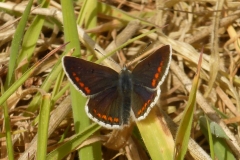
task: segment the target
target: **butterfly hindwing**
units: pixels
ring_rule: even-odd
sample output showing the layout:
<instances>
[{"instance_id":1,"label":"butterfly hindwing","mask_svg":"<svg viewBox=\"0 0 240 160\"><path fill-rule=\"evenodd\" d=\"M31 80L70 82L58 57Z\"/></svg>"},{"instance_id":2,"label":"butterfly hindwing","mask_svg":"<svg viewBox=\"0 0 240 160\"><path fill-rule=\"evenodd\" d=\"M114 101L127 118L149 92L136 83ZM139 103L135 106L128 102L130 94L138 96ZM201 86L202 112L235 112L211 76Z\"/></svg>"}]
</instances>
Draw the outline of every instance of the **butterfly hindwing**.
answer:
<instances>
[{"instance_id":1,"label":"butterfly hindwing","mask_svg":"<svg viewBox=\"0 0 240 160\"><path fill-rule=\"evenodd\" d=\"M118 128L123 125L128 123L130 115L130 111L123 114L123 103L122 96L120 96L116 86L115 87L109 88L93 96L90 96L90 98L85 109L89 116L92 120L107 128Z\"/></svg>"},{"instance_id":2,"label":"butterfly hindwing","mask_svg":"<svg viewBox=\"0 0 240 160\"><path fill-rule=\"evenodd\" d=\"M142 86L136 85L133 86L132 101L132 110L136 119L138 120L142 120L143 119L147 116L151 109L155 104L159 98L160 94L160 89L156 90L150 90L147 88Z\"/></svg>"},{"instance_id":3,"label":"butterfly hindwing","mask_svg":"<svg viewBox=\"0 0 240 160\"><path fill-rule=\"evenodd\" d=\"M107 67L96 64L79 58L66 56L62 58L63 67L64 69L66 74L71 81L78 90L82 92L85 96L93 95L98 93L108 88L113 86L117 84L119 74L115 71Z\"/></svg>"}]
</instances>

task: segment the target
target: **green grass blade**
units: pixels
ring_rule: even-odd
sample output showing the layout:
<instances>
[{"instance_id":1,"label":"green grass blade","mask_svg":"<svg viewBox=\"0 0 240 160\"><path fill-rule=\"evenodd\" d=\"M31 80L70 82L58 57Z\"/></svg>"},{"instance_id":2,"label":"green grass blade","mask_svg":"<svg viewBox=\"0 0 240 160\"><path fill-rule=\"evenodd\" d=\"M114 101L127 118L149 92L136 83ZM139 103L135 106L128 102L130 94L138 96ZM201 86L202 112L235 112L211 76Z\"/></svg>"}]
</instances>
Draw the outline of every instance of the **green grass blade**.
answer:
<instances>
[{"instance_id":1,"label":"green grass blade","mask_svg":"<svg viewBox=\"0 0 240 160\"><path fill-rule=\"evenodd\" d=\"M10 53L10 57L7 75L5 83L5 89L8 89L14 79L13 80L14 71L16 67L16 61L18 56L18 52L20 48L20 44L23 36L26 24L27 24L28 16L30 12L33 1L34 0L30 0L24 12L15 32L13 40L11 44ZM6 133L6 137L7 149L8 159L13 160L14 158L14 152L13 148L11 130L10 119L8 111L7 101L3 104L4 115L4 119L5 125L4 123ZM3 92L3 85L2 88L2 94Z\"/></svg>"},{"instance_id":2,"label":"green grass blade","mask_svg":"<svg viewBox=\"0 0 240 160\"><path fill-rule=\"evenodd\" d=\"M216 153L215 154L215 159L222 160L226 160L224 159L230 160L234 160L235 158L231 151L231 150L226 142L225 138L226 139L230 139L228 137L224 137L227 135L224 133L222 133L223 131L219 125L219 128L217 127L214 128L216 129L212 129L211 126L212 123L216 123L208 119L208 121L210 124L209 129L207 125L207 121L206 117L200 117L199 122L200 122L200 126L201 130L207 139L208 139L210 146L210 148L212 144L213 148L209 151L211 151L211 155L212 157L212 152ZM212 139L212 143L211 140L209 138L209 134L211 134Z\"/></svg>"},{"instance_id":3,"label":"green grass blade","mask_svg":"<svg viewBox=\"0 0 240 160\"><path fill-rule=\"evenodd\" d=\"M75 17L74 12L73 6L72 5L72 1L68 1L62 0L61 2L63 14L63 21L65 37L65 41L69 41L71 42L67 49L68 50L72 48L76 48L75 49L74 55L79 55L80 51L80 47L79 43ZM75 132L78 133L82 130L87 127L91 124L91 122L85 112L85 108L86 98L84 97L71 85L70 87L72 103L73 117L74 118ZM90 160L93 159L101 159L101 154L100 145L96 146L90 146L84 147L84 149L79 150L79 155L80 159L86 159L86 158ZM92 1L88 1L85 3L87 7L88 6L90 5L87 3L93 3ZM85 19L86 23L91 21L90 25L94 21L88 20L90 19ZM90 14L92 14L91 10L86 11ZM96 22L92 24L96 25ZM88 18L88 15L87 17L84 18ZM85 17L80 17L83 18Z\"/></svg>"},{"instance_id":4,"label":"green grass blade","mask_svg":"<svg viewBox=\"0 0 240 160\"><path fill-rule=\"evenodd\" d=\"M63 78L64 78L64 73L61 71L58 76L56 82L55 81L54 87L52 92L52 96L55 97L59 92ZM54 100L53 102L55 102Z\"/></svg>"},{"instance_id":5,"label":"green grass blade","mask_svg":"<svg viewBox=\"0 0 240 160\"><path fill-rule=\"evenodd\" d=\"M3 107L4 113L4 122L5 122L4 124L6 132L6 137L7 149L8 157L10 160L14 160L14 153L12 139L11 131L10 118L9 116L7 103L4 103Z\"/></svg>"},{"instance_id":6,"label":"green grass blade","mask_svg":"<svg viewBox=\"0 0 240 160\"><path fill-rule=\"evenodd\" d=\"M92 124L84 130L80 132L76 135L70 140L59 147L47 155L47 160L51 160L62 159L76 148L85 140L90 136L96 132L96 131L100 129L100 126L96 124Z\"/></svg>"},{"instance_id":7,"label":"green grass blade","mask_svg":"<svg viewBox=\"0 0 240 160\"><path fill-rule=\"evenodd\" d=\"M214 159L215 159L215 157L213 145L213 141L212 134L211 134L209 122L205 114L205 118L207 126L208 135L210 150L211 158Z\"/></svg>"},{"instance_id":8,"label":"green grass blade","mask_svg":"<svg viewBox=\"0 0 240 160\"><path fill-rule=\"evenodd\" d=\"M179 128L177 132L175 143L175 159L178 160L183 160L186 153L187 152L188 144L190 136L194 112L196 104L196 96L198 85L199 78L200 74L202 58L202 54L201 53L198 64L197 72L194 78L192 88L189 97L187 105L184 111L182 120L181 120Z\"/></svg>"},{"instance_id":9,"label":"green grass blade","mask_svg":"<svg viewBox=\"0 0 240 160\"><path fill-rule=\"evenodd\" d=\"M97 4L98 4L97 0L93 0L89 1L90 0L85 0L81 9L80 13L78 17L77 23L81 26L84 24L84 25L86 29L90 29L96 27L97 25L97 17L98 17L96 8L98 7ZM90 146L85 147L80 150L79 151L79 155L80 159L99 160L103 159L102 158L101 154L102 156L101 144L102 143L99 142L95 143ZM87 115L83 116L81 116L77 115L78 121L82 122L80 126L79 127L80 131L84 129L91 124L91 122L88 117ZM81 110L78 111L85 115L85 100L83 105L82 103L81 106ZM95 34L89 34L89 35L95 42L96 36ZM76 109L80 107L76 106Z\"/></svg>"},{"instance_id":10,"label":"green grass blade","mask_svg":"<svg viewBox=\"0 0 240 160\"><path fill-rule=\"evenodd\" d=\"M24 12L16 29L16 33L15 31L14 37L11 44L10 53L10 57L8 71L5 83L5 89L6 89L10 86L14 79L13 80L14 71L16 67L16 62L18 57L18 53L20 49L21 43L24 33L25 29L28 19L28 17L30 13L33 1L34 0L30 0Z\"/></svg>"},{"instance_id":11,"label":"green grass blade","mask_svg":"<svg viewBox=\"0 0 240 160\"><path fill-rule=\"evenodd\" d=\"M49 120L50 115L51 101L51 95L49 94L47 94L43 96L43 99L42 104L40 110L39 122L38 129L38 136L37 141L38 139L37 146L37 159L40 160L44 160L46 159L47 147L48 132Z\"/></svg>"},{"instance_id":12,"label":"green grass blade","mask_svg":"<svg viewBox=\"0 0 240 160\"><path fill-rule=\"evenodd\" d=\"M54 96L52 100L53 104L55 104L56 101L63 95L64 95L65 92L69 89L70 83L66 84L55 96L55 98Z\"/></svg>"},{"instance_id":13,"label":"green grass blade","mask_svg":"<svg viewBox=\"0 0 240 160\"><path fill-rule=\"evenodd\" d=\"M14 158L14 152L13 148L12 139L11 130L10 119L8 111L7 101L5 101L3 105L4 122L4 123L6 134L2 136L4 137L4 136L6 137L7 149L8 158L11 160L15 159ZM4 88L2 82L0 83L1 85L1 93L4 93Z\"/></svg>"},{"instance_id":14,"label":"green grass blade","mask_svg":"<svg viewBox=\"0 0 240 160\"><path fill-rule=\"evenodd\" d=\"M69 49L75 48L75 50L73 54L75 56L79 56L80 54L80 48L77 30L76 21L74 13L73 5L73 1L69 0L69 1L62 0L61 2L63 14L63 21L65 37L65 41L69 41L71 43L66 47L66 51L71 50ZM85 101L85 97L84 99L81 94L71 85L70 84L71 96L77 96L78 98L74 97L70 98L72 99L74 121L75 119L75 116L79 116L74 113L81 115L82 113L80 112L79 114L79 107L81 107L82 106L78 106L83 102L81 101ZM77 134L79 131L79 126L78 126L76 126L76 122L78 125L81 123L78 121L77 122L75 121L75 129ZM79 101L75 103L75 100L77 100Z\"/></svg>"},{"instance_id":15,"label":"green grass blade","mask_svg":"<svg viewBox=\"0 0 240 160\"><path fill-rule=\"evenodd\" d=\"M44 16L37 15L30 26L26 32L24 36L22 45L22 49L18 58L18 64L25 59L27 60L27 62L24 66L22 71L25 72L26 68L27 69L30 62L30 60L34 52L34 50L36 46L37 41L41 32L43 24L44 24L45 18ZM42 7L44 8L48 7L50 1L46 0L47 1L43 1L43 3Z\"/></svg>"},{"instance_id":16,"label":"green grass blade","mask_svg":"<svg viewBox=\"0 0 240 160\"><path fill-rule=\"evenodd\" d=\"M91 29L97 26L97 9L95 8L98 8L97 4L98 4L97 0L93 0L91 1L85 0L79 15L77 21L78 25L82 26L84 21L85 27L87 29ZM96 40L96 36L97 35L89 33L91 34L88 35L94 40Z\"/></svg>"},{"instance_id":17,"label":"green grass blade","mask_svg":"<svg viewBox=\"0 0 240 160\"><path fill-rule=\"evenodd\" d=\"M160 111L156 112L157 108L155 106L150 112L148 116L144 120L137 122L137 125L145 145L152 160L169 159L173 159L174 147L174 141L171 133L166 126L166 124L162 121L163 117L159 115L155 115ZM162 117L162 118L158 118L161 117Z\"/></svg>"}]
</instances>

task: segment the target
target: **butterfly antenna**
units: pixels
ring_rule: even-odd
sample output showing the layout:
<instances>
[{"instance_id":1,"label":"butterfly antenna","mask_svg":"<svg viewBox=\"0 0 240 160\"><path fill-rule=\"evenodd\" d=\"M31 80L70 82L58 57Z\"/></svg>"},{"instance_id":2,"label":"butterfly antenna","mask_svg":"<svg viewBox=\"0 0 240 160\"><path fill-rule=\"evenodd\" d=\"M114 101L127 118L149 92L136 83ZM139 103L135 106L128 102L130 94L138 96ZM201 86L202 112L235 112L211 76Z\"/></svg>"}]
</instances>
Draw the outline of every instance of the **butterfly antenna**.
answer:
<instances>
[{"instance_id":1,"label":"butterfly antenna","mask_svg":"<svg viewBox=\"0 0 240 160\"><path fill-rule=\"evenodd\" d=\"M96 48L93 49L104 56L103 57L107 58L109 60L115 64L119 66L121 67L119 68L123 68L111 58L110 57L106 57L102 52L99 52L101 51Z\"/></svg>"},{"instance_id":2,"label":"butterfly antenna","mask_svg":"<svg viewBox=\"0 0 240 160\"><path fill-rule=\"evenodd\" d=\"M150 41L146 46L140 53L136 55L136 57L127 64L126 65L127 68L129 66L133 63L131 62L135 62L133 61L143 53L145 52L148 47L152 44L152 41Z\"/></svg>"}]
</instances>

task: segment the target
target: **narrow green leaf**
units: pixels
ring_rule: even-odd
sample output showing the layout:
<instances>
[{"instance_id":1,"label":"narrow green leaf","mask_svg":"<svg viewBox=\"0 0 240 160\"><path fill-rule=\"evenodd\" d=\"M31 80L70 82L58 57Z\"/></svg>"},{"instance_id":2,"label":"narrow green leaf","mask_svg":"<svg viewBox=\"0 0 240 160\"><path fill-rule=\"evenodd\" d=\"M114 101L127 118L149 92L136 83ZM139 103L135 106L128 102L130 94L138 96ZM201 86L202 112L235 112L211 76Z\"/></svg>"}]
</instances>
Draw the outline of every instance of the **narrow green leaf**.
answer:
<instances>
[{"instance_id":1,"label":"narrow green leaf","mask_svg":"<svg viewBox=\"0 0 240 160\"><path fill-rule=\"evenodd\" d=\"M215 159L215 155L213 145L212 132L211 134L209 122L207 118L206 119L206 114L205 117L204 117L206 121L208 134L209 143L211 156L212 159Z\"/></svg>"},{"instance_id":2,"label":"narrow green leaf","mask_svg":"<svg viewBox=\"0 0 240 160\"><path fill-rule=\"evenodd\" d=\"M197 72L194 78L192 88L189 97L187 105L184 111L182 121L181 119L180 125L177 132L175 143L175 158L173 159L179 160L183 160L185 155L187 151L188 144L190 136L191 128L192 126L193 116L196 104L196 95L198 84L200 74L202 58L202 54L201 53L198 64Z\"/></svg>"},{"instance_id":3,"label":"narrow green leaf","mask_svg":"<svg viewBox=\"0 0 240 160\"><path fill-rule=\"evenodd\" d=\"M47 94L43 96L43 99L42 104L40 110L39 122L38 129L38 136L37 141L38 139L37 146L37 159L40 160L44 160L46 159L47 147L48 132L49 120L50 115L51 101L51 95L49 94Z\"/></svg>"},{"instance_id":4,"label":"narrow green leaf","mask_svg":"<svg viewBox=\"0 0 240 160\"><path fill-rule=\"evenodd\" d=\"M215 155L215 159L222 160L233 160L235 159L234 155L233 155L231 150L226 142L225 137L218 137L214 134L216 134L216 132L213 134L212 132L214 131L212 131L209 133L213 135L212 138L213 147ZM199 122L200 122L200 126L201 130L207 139L208 139L209 143L211 143L209 139L208 133L211 129L211 127L209 127L210 129L208 132L207 126L207 122L205 117L200 117ZM210 126L213 121L212 121L208 119L208 120L210 122Z\"/></svg>"},{"instance_id":5,"label":"narrow green leaf","mask_svg":"<svg viewBox=\"0 0 240 160\"><path fill-rule=\"evenodd\" d=\"M11 44L10 53L10 57L9 64L6 81L5 84L5 89L7 89L13 81L14 79L13 80L14 71L16 67L16 62L18 57L18 53L20 49L22 40L24 33L28 18L28 17L30 13L33 1L34 0L30 0L24 11L24 12L16 29L16 31L14 35L14 37Z\"/></svg>"},{"instance_id":6,"label":"narrow green leaf","mask_svg":"<svg viewBox=\"0 0 240 160\"><path fill-rule=\"evenodd\" d=\"M80 53L80 45L78 37L77 27L73 6L72 1L70 0L69 1L61 0L62 9L63 13L63 21L65 37L65 41L69 41L71 42L67 49L68 50L75 47L75 51L73 55L79 55ZM84 97L71 85L70 88L71 93L72 105L73 114L75 130L76 134L78 133L87 127L92 123L86 114L85 109L86 98ZM90 25L96 25L96 16L97 18L96 9L96 0L92 1L86 1L85 0L84 5L81 10L81 14L83 12L85 13L83 17L79 17L83 20L84 19L86 28L87 27L93 27ZM84 149L79 150L78 154L80 159L86 159L90 160L97 159L102 159L101 156L101 148L100 144L96 145L93 145L82 148ZM92 8L86 9L87 6Z\"/></svg>"},{"instance_id":7,"label":"narrow green leaf","mask_svg":"<svg viewBox=\"0 0 240 160\"><path fill-rule=\"evenodd\" d=\"M22 62L25 58L27 61L27 62L24 66L22 70L24 73L28 67L29 63L30 63L30 59L32 56L34 52L34 50L36 46L37 41L41 32L43 24L44 24L45 18L44 16L37 15L30 26L27 30L24 36L22 45L22 49L19 55L18 59L18 63L19 65L21 61ZM45 0L44 2L43 0L42 7L44 8L48 7L50 1L49 0Z\"/></svg>"},{"instance_id":8,"label":"narrow green leaf","mask_svg":"<svg viewBox=\"0 0 240 160\"><path fill-rule=\"evenodd\" d=\"M70 140L59 147L47 155L47 160L51 160L62 159L76 148L85 140L90 136L95 133L95 132L101 128L100 126L96 124L92 124L84 130L80 132L76 135Z\"/></svg>"},{"instance_id":9,"label":"narrow green leaf","mask_svg":"<svg viewBox=\"0 0 240 160\"><path fill-rule=\"evenodd\" d=\"M160 160L162 159L171 160L173 159L174 147L174 141L171 133L166 126L166 124L160 119L164 119L162 118L158 118L161 116L155 114L157 109L155 106L150 112L146 119L145 119L141 121L137 122L137 125L145 145L152 160Z\"/></svg>"},{"instance_id":10,"label":"narrow green leaf","mask_svg":"<svg viewBox=\"0 0 240 160\"><path fill-rule=\"evenodd\" d=\"M33 0L30 0L28 4L16 29L13 40L11 44L10 53L10 57L7 75L5 85L5 89L8 89L13 81L14 79L13 80L14 71L16 67L16 63L18 55L18 52L20 48L20 44L24 33L25 27L27 23L28 17L31 10L31 5L32 7ZM4 120L5 124L4 124L6 132L6 135L8 159L13 160L14 158L14 154L12 140L11 131L10 118L8 112L7 101L4 101L3 107L4 113ZM2 94L3 92L3 85L2 88Z\"/></svg>"},{"instance_id":11,"label":"narrow green leaf","mask_svg":"<svg viewBox=\"0 0 240 160\"><path fill-rule=\"evenodd\" d=\"M7 102L6 100L3 105L4 122L4 124L6 133L5 136L6 137L7 149L8 159L13 160L14 158L14 153L12 139L11 131L10 118L8 111L8 107ZM0 87L1 89L1 93L4 93L4 88L2 82L0 83L1 87Z\"/></svg>"}]
</instances>

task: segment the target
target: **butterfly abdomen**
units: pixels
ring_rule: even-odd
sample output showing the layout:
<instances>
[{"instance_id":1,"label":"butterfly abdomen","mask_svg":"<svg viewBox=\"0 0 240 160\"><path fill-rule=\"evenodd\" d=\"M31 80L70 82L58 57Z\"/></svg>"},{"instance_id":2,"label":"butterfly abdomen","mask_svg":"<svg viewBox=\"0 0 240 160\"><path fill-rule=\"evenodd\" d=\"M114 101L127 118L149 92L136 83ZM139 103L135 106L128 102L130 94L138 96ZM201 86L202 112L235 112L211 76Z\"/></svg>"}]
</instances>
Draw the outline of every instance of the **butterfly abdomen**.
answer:
<instances>
[{"instance_id":1,"label":"butterfly abdomen","mask_svg":"<svg viewBox=\"0 0 240 160\"><path fill-rule=\"evenodd\" d=\"M130 113L131 109L131 95L133 86L132 81L131 75L129 71L127 69L123 69L119 76L118 91L121 96L122 97L121 102L122 107L120 107L121 109L122 121L124 125L127 125L129 122Z\"/></svg>"}]
</instances>

